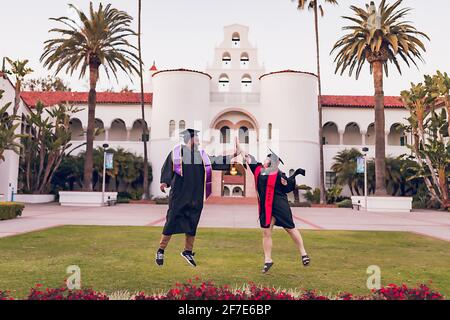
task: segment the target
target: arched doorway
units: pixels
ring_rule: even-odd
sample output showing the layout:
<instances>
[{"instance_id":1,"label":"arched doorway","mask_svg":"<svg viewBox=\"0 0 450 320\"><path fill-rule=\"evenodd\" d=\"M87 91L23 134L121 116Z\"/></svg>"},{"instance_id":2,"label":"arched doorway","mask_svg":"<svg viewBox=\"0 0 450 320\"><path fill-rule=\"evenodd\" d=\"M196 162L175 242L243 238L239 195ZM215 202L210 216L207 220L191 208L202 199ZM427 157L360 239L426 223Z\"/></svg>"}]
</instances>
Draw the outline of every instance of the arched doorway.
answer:
<instances>
[{"instance_id":1,"label":"arched doorway","mask_svg":"<svg viewBox=\"0 0 450 320\"><path fill-rule=\"evenodd\" d=\"M236 138L239 139L242 148L247 152L254 154L258 144L259 125L255 117L245 109L241 108L230 108L222 111L215 116L211 122L210 129L214 138L209 145L210 149L216 154L223 154L231 149ZM253 176L250 170L246 170L241 164L235 164L233 171L224 172L216 171L213 174L213 190L213 195L219 197L228 194L233 198L233 191L235 187L240 187L242 194L238 197L248 197L252 198L256 197L256 192L254 187ZM234 160L241 163L242 159L239 157Z\"/></svg>"},{"instance_id":2,"label":"arched doorway","mask_svg":"<svg viewBox=\"0 0 450 320\"><path fill-rule=\"evenodd\" d=\"M222 195L226 197L226 196L239 197L245 197L246 183L246 171L242 164L238 163L234 163L229 171L224 171L222 174ZM239 189L239 191L235 190Z\"/></svg>"}]
</instances>

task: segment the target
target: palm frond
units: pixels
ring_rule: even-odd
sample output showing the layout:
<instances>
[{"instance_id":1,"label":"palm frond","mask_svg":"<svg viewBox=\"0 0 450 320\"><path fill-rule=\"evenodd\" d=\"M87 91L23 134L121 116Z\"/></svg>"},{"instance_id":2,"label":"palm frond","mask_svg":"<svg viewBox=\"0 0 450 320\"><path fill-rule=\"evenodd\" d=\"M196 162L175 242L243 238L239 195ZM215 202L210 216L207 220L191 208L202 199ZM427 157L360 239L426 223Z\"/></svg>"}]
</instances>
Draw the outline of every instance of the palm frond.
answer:
<instances>
[{"instance_id":1,"label":"palm frond","mask_svg":"<svg viewBox=\"0 0 450 320\"><path fill-rule=\"evenodd\" d=\"M80 79L85 76L90 65L103 66L108 79L112 74L117 81L117 74L120 69L131 78L131 74L138 73L139 58L136 52L136 46L127 40L138 35L130 27L133 19L128 13L112 8L110 4L104 6L100 4L96 10L91 1L88 15L70 3L69 7L75 11L77 19L72 19L67 17L51 18L50 20L60 24L60 27L52 28L49 32L58 36L44 42L44 51L40 59L46 68L55 70L55 75L63 70L72 76L78 70Z\"/></svg>"},{"instance_id":2,"label":"palm frond","mask_svg":"<svg viewBox=\"0 0 450 320\"><path fill-rule=\"evenodd\" d=\"M389 64L393 63L401 75L401 68L400 61L403 61L409 68L411 64L417 66L417 61L424 61L422 54L427 51L421 38L431 40L426 34L416 29L410 21L405 20L405 17L410 14L412 8L399 8L404 0L398 0L391 5L387 3L383 0L376 10L372 5L367 4L365 8L354 6L350 7L354 14L353 16L345 16L342 18L353 23L342 28L349 32L336 42L331 51L331 54L336 54L335 60L336 66L335 73L343 73L348 69L350 77L354 73L357 79L366 61L382 60L385 74L389 75Z\"/></svg>"}]
</instances>

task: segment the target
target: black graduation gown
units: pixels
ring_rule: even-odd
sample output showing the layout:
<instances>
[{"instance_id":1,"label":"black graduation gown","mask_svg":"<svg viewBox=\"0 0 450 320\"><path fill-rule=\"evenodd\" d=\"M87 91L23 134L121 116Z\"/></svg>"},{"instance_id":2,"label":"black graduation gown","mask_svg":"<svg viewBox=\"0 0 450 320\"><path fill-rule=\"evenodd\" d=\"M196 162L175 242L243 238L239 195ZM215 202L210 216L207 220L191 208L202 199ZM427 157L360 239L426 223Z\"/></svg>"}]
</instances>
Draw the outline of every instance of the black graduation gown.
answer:
<instances>
[{"instance_id":1,"label":"black graduation gown","mask_svg":"<svg viewBox=\"0 0 450 320\"><path fill-rule=\"evenodd\" d=\"M173 172L173 162L172 151L168 156L163 166L161 173L161 183L165 183L171 188L169 196L169 207L167 213L166 222L163 232L164 235L185 234L195 236L203 207L205 187L205 171L201 155L198 150L194 151L182 145L182 154L183 178ZM218 156L220 157L209 156L213 170L230 170L231 156Z\"/></svg>"},{"instance_id":2,"label":"black graduation gown","mask_svg":"<svg viewBox=\"0 0 450 320\"><path fill-rule=\"evenodd\" d=\"M293 191L296 186L295 176L288 178L282 171L278 170L276 179L272 209L272 215L275 219L275 225L283 228L292 229L296 228L293 219L292 212L288 201L287 194ZM259 208L259 219L261 228L270 228L270 223L266 226L266 192L269 175L264 173L264 169L262 167L256 186L258 194ZM254 175L257 168L263 164L259 163L252 157L252 162L249 166ZM281 182L282 178L288 182L285 187Z\"/></svg>"}]
</instances>

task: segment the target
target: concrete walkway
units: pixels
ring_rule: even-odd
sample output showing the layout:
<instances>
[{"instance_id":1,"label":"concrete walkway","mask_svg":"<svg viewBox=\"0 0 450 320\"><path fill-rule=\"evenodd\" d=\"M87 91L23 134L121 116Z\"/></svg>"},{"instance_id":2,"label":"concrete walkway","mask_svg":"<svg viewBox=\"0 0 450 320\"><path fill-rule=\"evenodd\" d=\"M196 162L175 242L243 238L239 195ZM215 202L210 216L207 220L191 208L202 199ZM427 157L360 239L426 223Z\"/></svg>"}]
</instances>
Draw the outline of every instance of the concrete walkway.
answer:
<instances>
[{"instance_id":1,"label":"concrete walkway","mask_svg":"<svg viewBox=\"0 0 450 320\"><path fill-rule=\"evenodd\" d=\"M0 221L0 238L65 225L135 226L162 226L165 221L167 206L134 204L111 207L97 208L62 207L57 204L47 205L28 205L25 209L22 217L14 220ZM450 241L450 213L433 211L415 211L411 213L369 213L347 209L309 208L293 208L295 222L300 229L325 230L359 230L382 231L407 231L440 239ZM243 228L259 228L257 217L257 205L226 205L206 204L203 212L200 227Z\"/></svg>"}]
</instances>

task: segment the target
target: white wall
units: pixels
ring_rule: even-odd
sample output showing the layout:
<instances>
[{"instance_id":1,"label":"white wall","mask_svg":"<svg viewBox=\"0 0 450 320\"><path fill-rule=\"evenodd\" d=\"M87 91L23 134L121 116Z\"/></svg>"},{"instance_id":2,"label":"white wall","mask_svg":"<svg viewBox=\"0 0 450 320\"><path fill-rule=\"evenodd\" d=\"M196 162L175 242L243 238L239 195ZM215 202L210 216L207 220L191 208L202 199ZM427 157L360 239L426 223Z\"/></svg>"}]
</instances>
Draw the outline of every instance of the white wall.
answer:
<instances>
[{"instance_id":1,"label":"white wall","mask_svg":"<svg viewBox=\"0 0 450 320\"><path fill-rule=\"evenodd\" d=\"M282 169L288 173L290 169L304 168L307 173L306 177L299 177L297 182L315 187L319 184L319 165L318 161L319 147L317 98L317 78L311 74L287 72L289 73L280 73L264 76L261 80L261 113L260 158L266 157L268 151L264 144L266 140L268 124L272 122L273 130L272 141L267 142L283 159L286 163Z\"/></svg>"},{"instance_id":2,"label":"white wall","mask_svg":"<svg viewBox=\"0 0 450 320\"><path fill-rule=\"evenodd\" d=\"M6 161L0 162L0 194L5 195L4 199L9 201L11 198L11 189L12 187L16 193L17 191L18 181L19 165L19 161L20 157L15 153L8 150L4 152L5 160ZM7 79L0 77L0 90L4 90L3 96L0 100L0 108L11 102L11 104L7 111L9 115L13 113L15 93L14 87L12 85ZM26 106L25 106L22 101L19 107L18 114L20 116L29 112ZM19 125L17 132L19 134L21 129Z\"/></svg>"},{"instance_id":3,"label":"white wall","mask_svg":"<svg viewBox=\"0 0 450 320\"><path fill-rule=\"evenodd\" d=\"M151 146L150 157L153 168L154 181L151 186L151 192L152 196L161 196L165 195L159 190L159 184L162 166L167 156L174 146L180 140L177 132L173 138L169 137L169 122L174 119L177 129L181 120L185 121L187 128L193 128L199 130L204 134L209 127L210 110L209 106L210 100L210 79L207 75L195 72L185 71L172 71L158 73L153 77L154 92L151 128L152 126Z\"/></svg>"}]
</instances>

